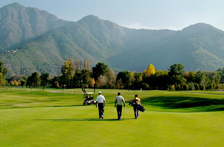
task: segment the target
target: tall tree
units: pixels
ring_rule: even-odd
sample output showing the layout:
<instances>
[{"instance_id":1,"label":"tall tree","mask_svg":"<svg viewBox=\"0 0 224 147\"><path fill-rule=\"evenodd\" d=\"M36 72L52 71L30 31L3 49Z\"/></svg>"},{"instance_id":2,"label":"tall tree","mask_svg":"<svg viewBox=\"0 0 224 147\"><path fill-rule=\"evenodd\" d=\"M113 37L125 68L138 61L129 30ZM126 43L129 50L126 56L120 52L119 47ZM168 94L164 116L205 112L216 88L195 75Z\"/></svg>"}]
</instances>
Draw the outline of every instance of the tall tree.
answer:
<instances>
[{"instance_id":1,"label":"tall tree","mask_svg":"<svg viewBox=\"0 0 224 147\"><path fill-rule=\"evenodd\" d=\"M80 70L82 70L83 66L82 65L82 60L80 60L79 63Z\"/></svg>"},{"instance_id":2,"label":"tall tree","mask_svg":"<svg viewBox=\"0 0 224 147\"><path fill-rule=\"evenodd\" d=\"M31 76L31 80L33 84L34 87L37 87L40 81L39 73L38 72L34 72Z\"/></svg>"},{"instance_id":3,"label":"tall tree","mask_svg":"<svg viewBox=\"0 0 224 147\"><path fill-rule=\"evenodd\" d=\"M145 72L145 76L150 76L155 74L155 69L153 65L154 64L150 64Z\"/></svg>"},{"instance_id":4,"label":"tall tree","mask_svg":"<svg viewBox=\"0 0 224 147\"><path fill-rule=\"evenodd\" d=\"M184 67L183 65L179 63L180 64L175 64L170 66L169 73L168 72L170 79L170 84L173 85L173 84L182 85L185 83L186 83L186 79L184 77L185 70L184 72Z\"/></svg>"},{"instance_id":5,"label":"tall tree","mask_svg":"<svg viewBox=\"0 0 224 147\"><path fill-rule=\"evenodd\" d=\"M53 77L53 78L49 80L49 82L51 86L52 87L57 88L61 87L59 85L60 79L59 81L60 78L56 76Z\"/></svg>"},{"instance_id":6,"label":"tall tree","mask_svg":"<svg viewBox=\"0 0 224 147\"><path fill-rule=\"evenodd\" d=\"M181 75L179 76L184 76L185 71L184 70L184 66L182 64L178 63L178 64L171 65L169 71L169 75L172 76Z\"/></svg>"},{"instance_id":7,"label":"tall tree","mask_svg":"<svg viewBox=\"0 0 224 147\"><path fill-rule=\"evenodd\" d=\"M43 87L43 91L44 89L48 83L49 81L49 73L41 73L40 80L41 78L41 84Z\"/></svg>"},{"instance_id":8,"label":"tall tree","mask_svg":"<svg viewBox=\"0 0 224 147\"><path fill-rule=\"evenodd\" d=\"M24 86L26 83L27 82L23 79L20 79L21 86L24 87Z\"/></svg>"},{"instance_id":9,"label":"tall tree","mask_svg":"<svg viewBox=\"0 0 224 147\"><path fill-rule=\"evenodd\" d=\"M73 64L73 60L71 57L70 60L64 62L64 64L61 70L62 75L61 77L61 81L63 85L66 84L68 84L69 88L71 84L70 83L70 82L74 74L75 67L74 69Z\"/></svg>"},{"instance_id":10,"label":"tall tree","mask_svg":"<svg viewBox=\"0 0 224 147\"><path fill-rule=\"evenodd\" d=\"M87 59L85 57L84 64L84 69L88 70L87 63Z\"/></svg>"},{"instance_id":11,"label":"tall tree","mask_svg":"<svg viewBox=\"0 0 224 147\"><path fill-rule=\"evenodd\" d=\"M80 65L79 60L78 58L75 63L75 68L76 70L80 70L80 66L78 65Z\"/></svg>"},{"instance_id":12,"label":"tall tree","mask_svg":"<svg viewBox=\"0 0 224 147\"><path fill-rule=\"evenodd\" d=\"M143 73L139 73L135 72L134 75L134 79L133 88L137 89L141 88L141 85L143 84L141 84L143 80Z\"/></svg>"},{"instance_id":13,"label":"tall tree","mask_svg":"<svg viewBox=\"0 0 224 147\"><path fill-rule=\"evenodd\" d=\"M27 83L26 81L26 86L27 86L31 89L33 82L32 84L32 80L31 76L28 76Z\"/></svg>"},{"instance_id":14,"label":"tall tree","mask_svg":"<svg viewBox=\"0 0 224 147\"><path fill-rule=\"evenodd\" d=\"M6 75L8 71L8 69L6 68L4 68L4 63L0 61L0 87L4 86L6 84L5 77L6 79Z\"/></svg>"},{"instance_id":15,"label":"tall tree","mask_svg":"<svg viewBox=\"0 0 224 147\"><path fill-rule=\"evenodd\" d=\"M95 80L96 82L98 78L101 74L102 76L106 73L108 66L103 63L98 62L100 63L96 64L96 66L92 68L93 76L93 77Z\"/></svg>"},{"instance_id":16,"label":"tall tree","mask_svg":"<svg viewBox=\"0 0 224 147\"><path fill-rule=\"evenodd\" d=\"M85 92L86 92L85 89L90 83L91 82L90 79L90 74L88 70L84 69L83 68L81 74L82 82L81 80L82 83L81 88L82 86L82 91Z\"/></svg>"},{"instance_id":17,"label":"tall tree","mask_svg":"<svg viewBox=\"0 0 224 147\"><path fill-rule=\"evenodd\" d=\"M77 70L75 73L75 74L73 78L73 83L74 81L73 85L76 87L81 87L82 81L82 74L80 70Z\"/></svg>"},{"instance_id":18,"label":"tall tree","mask_svg":"<svg viewBox=\"0 0 224 147\"><path fill-rule=\"evenodd\" d=\"M95 82L94 78L90 78L90 87L92 87L93 88L95 84Z\"/></svg>"},{"instance_id":19,"label":"tall tree","mask_svg":"<svg viewBox=\"0 0 224 147\"><path fill-rule=\"evenodd\" d=\"M205 86L206 82L206 77L205 73L203 73L200 69L195 75L195 82L199 84L204 84Z\"/></svg>"},{"instance_id":20,"label":"tall tree","mask_svg":"<svg viewBox=\"0 0 224 147\"><path fill-rule=\"evenodd\" d=\"M32 72L32 75L28 77L27 82L27 87L28 85L31 89L32 85L33 87L37 87L40 81L39 73L38 72L34 72L33 74Z\"/></svg>"},{"instance_id":21,"label":"tall tree","mask_svg":"<svg viewBox=\"0 0 224 147\"><path fill-rule=\"evenodd\" d=\"M116 83L116 75L113 69L112 68L108 68L108 69L105 75L107 78L107 88L114 88Z\"/></svg>"},{"instance_id":22,"label":"tall tree","mask_svg":"<svg viewBox=\"0 0 224 147\"><path fill-rule=\"evenodd\" d=\"M90 70L90 60L88 58L87 65L87 70Z\"/></svg>"},{"instance_id":23,"label":"tall tree","mask_svg":"<svg viewBox=\"0 0 224 147\"><path fill-rule=\"evenodd\" d=\"M195 72L191 71L187 72L184 74L184 76L187 80L187 82L193 82L194 84L195 80Z\"/></svg>"},{"instance_id":24,"label":"tall tree","mask_svg":"<svg viewBox=\"0 0 224 147\"><path fill-rule=\"evenodd\" d=\"M96 81L98 85L100 88L104 88L106 85L107 81L107 77L105 76L100 75L98 78L98 80Z\"/></svg>"},{"instance_id":25,"label":"tall tree","mask_svg":"<svg viewBox=\"0 0 224 147\"><path fill-rule=\"evenodd\" d=\"M117 76L116 82L118 83L118 81L121 82L119 81L121 78L122 84L125 88L128 88L129 80L129 76L130 76L128 71L122 71L118 73Z\"/></svg>"},{"instance_id":26,"label":"tall tree","mask_svg":"<svg viewBox=\"0 0 224 147\"><path fill-rule=\"evenodd\" d=\"M129 73L128 86L128 91L132 85L134 81L134 75L132 71L130 72Z\"/></svg>"},{"instance_id":27,"label":"tall tree","mask_svg":"<svg viewBox=\"0 0 224 147\"><path fill-rule=\"evenodd\" d=\"M4 84L5 86L5 81L3 77L2 73L0 73L0 86L1 88Z\"/></svg>"}]
</instances>

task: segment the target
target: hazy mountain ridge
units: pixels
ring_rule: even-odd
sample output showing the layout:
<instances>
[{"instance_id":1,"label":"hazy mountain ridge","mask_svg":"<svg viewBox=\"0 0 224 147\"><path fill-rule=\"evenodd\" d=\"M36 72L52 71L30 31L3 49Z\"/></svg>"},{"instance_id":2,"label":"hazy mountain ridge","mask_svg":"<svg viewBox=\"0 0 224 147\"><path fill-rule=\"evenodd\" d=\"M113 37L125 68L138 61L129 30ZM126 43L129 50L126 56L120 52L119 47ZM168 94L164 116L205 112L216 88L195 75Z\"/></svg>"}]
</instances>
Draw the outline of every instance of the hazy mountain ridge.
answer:
<instances>
[{"instance_id":1,"label":"hazy mountain ridge","mask_svg":"<svg viewBox=\"0 0 224 147\"><path fill-rule=\"evenodd\" d=\"M57 18L56 16L51 14L46 11L40 10L36 8L26 7L23 6L17 3L13 3L3 7L0 10L0 33L1 31L0 38L0 51L7 50L15 49L20 46L38 37L46 32L55 28L57 28L65 25L69 22Z\"/></svg>"},{"instance_id":2,"label":"hazy mountain ridge","mask_svg":"<svg viewBox=\"0 0 224 147\"><path fill-rule=\"evenodd\" d=\"M28 43L20 47L18 51L14 52L0 52L0 60L4 62L9 69L10 75L17 74L29 74L32 72L37 71L41 72L46 71L54 75L60 74L61 67L64 61L70 58L84 60L85 58L90 59L91 66L95 66L96 62L102 62L117 70L129 70L142 72L149 64L153 64L157 70L167 70L173 63L182 63L185 67L185 71L194 70L192 71L203 70L216 70L220 67L224 67L224 32L208 24L200 23L187 27L180 31L162 30L139 30L122 27L113 22L102 20L93 15L87 16L77 22L71 22L69 23L51 16L50 14L45 11L40 11L40 13L47 13L52 19L55 18L53 22L62 21L63 26L53 29L52 28L45 33L33 39ZM11 4L26 10L30 9L39 13L39 10L35 8L26 8L17 4ZM34 27L37 31L42 27ZM35 32L35 30L29 27L31 32ZM9 24L15 25L15 21ZM20 36L25 35L22 31ZM35 21L38 26L39 22ZM44 15L36 15L41 17ZM34 18L36 21L40 19ZM17 29L13 29L19 32ZM0 42L2 41L0 36Z\"/></svg>"}]
</instances>

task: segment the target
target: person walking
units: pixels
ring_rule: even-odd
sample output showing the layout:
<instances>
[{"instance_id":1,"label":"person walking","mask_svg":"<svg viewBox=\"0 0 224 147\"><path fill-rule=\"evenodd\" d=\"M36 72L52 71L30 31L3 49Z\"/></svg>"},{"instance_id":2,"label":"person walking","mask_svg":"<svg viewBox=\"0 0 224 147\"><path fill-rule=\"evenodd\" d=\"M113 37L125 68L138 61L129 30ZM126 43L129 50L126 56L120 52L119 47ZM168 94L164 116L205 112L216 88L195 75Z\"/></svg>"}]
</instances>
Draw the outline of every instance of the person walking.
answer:
<instances>
[{"instance_id":1,"label":"person walking","mask_svg":"<svg viewBox=\"0 0 224 147\"><path fill-rule=\"evenodd\" d=\"M123 95L122 97L120 92L118 92L118 95L115 99L115 106L117 109L118 120L120 120L122 115L122 102L125 108L125 98L124 100Z\"/></svg>"},{"instance_id":2,"label":"person walking","mask_svg":"<svg viewBox=\"0 0 224 147\"><path fill-rule=\"evenodd\" d=\"M106 101L104 96L103 96L101 91L99 91L99 94L96 99L96 108L98 104L99 115L99 119L101 119L102 118L103 120L104 108L106 104Z\"/></svg>"},{"instance_id":3,"label":"person walking","mask_svg":"<svg viewBox=\"0 0 224 147\"><path fill-rule=\"evenodd\" d=\"M131 101L135 103L133 106L134 113L135 119L139 118L139 113L138 106L142 104L141 103L140 99L139 99L137 94L136 94L134 99Z\"/></svg>"}]
</instances>

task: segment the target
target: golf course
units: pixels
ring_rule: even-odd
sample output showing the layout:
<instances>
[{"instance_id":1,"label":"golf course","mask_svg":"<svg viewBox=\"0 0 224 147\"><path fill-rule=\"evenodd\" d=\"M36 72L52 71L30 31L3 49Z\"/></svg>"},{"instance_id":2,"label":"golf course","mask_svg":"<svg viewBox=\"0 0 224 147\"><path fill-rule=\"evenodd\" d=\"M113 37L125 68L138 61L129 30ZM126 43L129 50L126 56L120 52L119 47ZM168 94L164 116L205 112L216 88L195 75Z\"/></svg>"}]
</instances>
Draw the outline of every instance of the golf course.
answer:
<instances>
[{"instance_id":1,"label":"golf course","mask_svg":"<svg viewBox=\"0 0 224 147\"><path fill-rule=\"evenodd\" d=\"M91 147L108 146L126 146L169 147L220 147L224 146L224 91L161 91L157 90L149 91L110 89L97 89L94 96L96 100L98 91L102 91L102 95L106 97L106 103L104 115L104 119L98 119L98 109L93 105L83 105L83 93L81 88L75 89L58 89L48 88L43 91L40 87L32 89L26 88L1 88L0 93L0 147L76 147L87 146ZM128 105L128 101L132 100L135 94L138 94L143 106L146 108L145 112L140 112L140 117L134 120L134 114L132 106ZM117 113L113 103L118 91L126 99L126 106L123 110L122 120L117 120ZM87 89L87 92L93 92L93 89Z\"/></svg>"}]
</instances>

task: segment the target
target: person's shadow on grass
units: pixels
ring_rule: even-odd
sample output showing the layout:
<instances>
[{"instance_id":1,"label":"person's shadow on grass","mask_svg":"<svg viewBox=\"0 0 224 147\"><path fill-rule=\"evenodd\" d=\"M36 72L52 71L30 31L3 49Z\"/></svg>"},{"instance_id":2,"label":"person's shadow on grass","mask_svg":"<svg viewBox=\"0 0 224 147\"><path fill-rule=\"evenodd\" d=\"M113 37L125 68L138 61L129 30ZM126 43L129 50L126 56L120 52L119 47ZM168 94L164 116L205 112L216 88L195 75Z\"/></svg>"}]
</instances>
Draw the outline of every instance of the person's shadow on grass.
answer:
<instances>
[{"instance_id":1,"label":"person's shadow on grass","mask_svg":"<svg viewBox=\"0 0 224 147\"><path fill-rule=\"evenodd\" d=\"M126 118L118 120L119 119L106 119L92 118L75 118L73 119L34 119L37 121L49 121L62 122L77 121L118 121L131 120L135 118Z\"/></svg>"}]
</instances>

